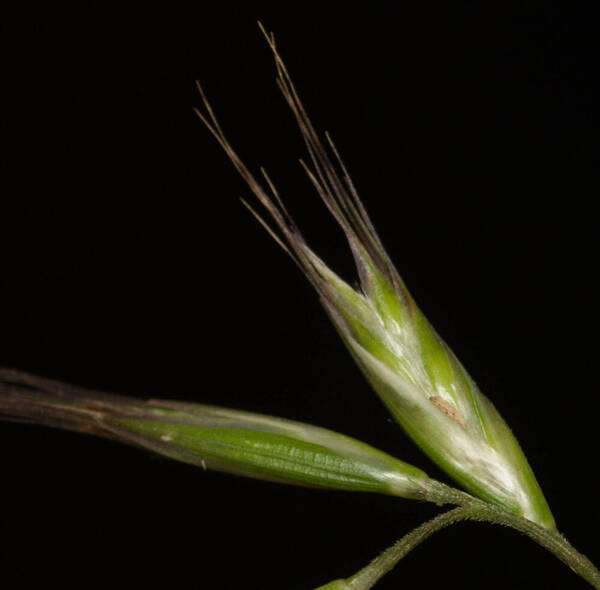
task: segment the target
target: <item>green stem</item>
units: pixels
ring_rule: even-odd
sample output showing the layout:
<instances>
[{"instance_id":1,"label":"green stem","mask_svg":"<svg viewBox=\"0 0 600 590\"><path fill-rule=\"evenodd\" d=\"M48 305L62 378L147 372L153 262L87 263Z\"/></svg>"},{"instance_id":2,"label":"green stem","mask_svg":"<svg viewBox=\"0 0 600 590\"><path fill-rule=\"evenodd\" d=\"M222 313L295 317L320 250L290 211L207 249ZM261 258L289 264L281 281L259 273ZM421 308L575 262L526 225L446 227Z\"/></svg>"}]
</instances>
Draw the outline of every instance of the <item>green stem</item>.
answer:
<instances>
[{"instance_id":1,"label":"green stem","mask_svg":"<svg viewBox=\"0 0 600 590\"><path fill-rule=\"evenodd\" d=\"M467 518L508 526L525 534L540 545L547 549L595 588L600 590L600 572L588 558L579 552L559 533L555 531L550 531L528 520L490 504L483 503L467 508L468 513Z\"/></svg>"},{"instance_id":2,"label":"green stem","mask_svg":"<svg viewBox=\"0 0 600 590\"><path fill-rule=\"evenodd\" d=\"M574 549L564 537L556 532L547 530L528 520L495 506L443 485L438 491L437 500L441 502L461 503L462 505L425 523L406 535L353 576L345 580L338 580L326 588L338 588L348 590L369 590L383 576L393 568L404 556L434 533L452 524L465 520L475 520L508 526L525 534L551 552L596 589L600 589L600 573L589 559Z\"/></svg>"},{"instance_id":3,"label":"green stem","mask_svg":"<svg viewBox=\"0 0 600 590\"><path fill-rule=\"evenodd\" d=\"M467 518L468 509L460 507L440 515L418 527L406 535L377 557L369 564L354 575L346 580L348 590L368 590L382 577L394 567L404 556L434 533L454 523Z\"/></svg>"}]
</instances>

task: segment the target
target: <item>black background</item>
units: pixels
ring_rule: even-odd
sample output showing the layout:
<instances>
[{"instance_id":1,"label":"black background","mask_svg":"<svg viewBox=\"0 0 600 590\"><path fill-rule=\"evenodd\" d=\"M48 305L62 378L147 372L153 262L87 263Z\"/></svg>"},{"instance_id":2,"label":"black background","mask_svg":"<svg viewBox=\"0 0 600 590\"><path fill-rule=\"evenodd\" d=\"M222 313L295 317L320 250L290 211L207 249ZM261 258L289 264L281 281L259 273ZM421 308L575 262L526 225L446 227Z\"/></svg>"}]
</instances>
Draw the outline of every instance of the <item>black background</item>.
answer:
<instances>
[{"instance_id":1,"label":"black background","mask_svg":"<svg viewBox=\"0 0 600 590\"><path fill-rule=\"evenodd\" d=\"M253 5L133 10L98 8L24 10L5 19L5 141L8 148L1 201L1 364L97 389L133 395L193 400L309 421L357 437L447 480L400 432L354 366L306 282L238 202L249 193L211 137L193 115L195 78L201 79L230 139L253 170L265 164L315 250L346 278L354 280L351 258L340 232L314 194L296 161L305 152L292 118L276 88L271 56L254 22L259 17L272 30L317 128L332 132L386 246L418 303L519 436L562 530L577 547L597 561L597 413L593 410L597 397L597 222L595 216L597 142L592 85L598 56L593 47L594 19L564 5L519 3L519 7L464 2L442 7L295 5L270 11ZM43 582L67 588L93 587L306 589L355 571L396 539L437 512L434 506L384 497L286 487L197 470L106 441L40 427L6 423L0 429L3 460L0 506L2 577L21 589ZM586 588L586 584L548 553L511 531L473 523L442 532L408 557L378 588Z\"/></svg>"}]
</instances>

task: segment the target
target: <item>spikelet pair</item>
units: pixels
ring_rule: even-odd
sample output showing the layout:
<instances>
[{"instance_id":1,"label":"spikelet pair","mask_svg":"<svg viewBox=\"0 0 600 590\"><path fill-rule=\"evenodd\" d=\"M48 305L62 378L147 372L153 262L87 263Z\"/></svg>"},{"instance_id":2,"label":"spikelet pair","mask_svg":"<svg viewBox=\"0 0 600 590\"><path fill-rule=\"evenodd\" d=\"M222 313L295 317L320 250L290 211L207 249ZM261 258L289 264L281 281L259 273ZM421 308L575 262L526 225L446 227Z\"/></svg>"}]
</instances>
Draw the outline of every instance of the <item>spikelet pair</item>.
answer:
<instances>
[{"instance_id":1,"label":"spikelet pair","mask_svg":"<svg viewBox=\"0 0 600 590\"><path fill-rule=\"evenodd\" d=\"M326 136L334 162L313 128L270 36L266 36L275 56L279 87L296 118L305 141L313 167L303 166L320 196L345 233L358 270L360 289L354 289L335 274L309 247L264 171L272 197L260 186L229 144L200 88L207 114L197 111L277 226L276 232L255 213L271 234L302 270L317 292L324 308L359 367L406 433L442 468L471 493L554 531L554 520L532 472L514 436L488 399L481 392L417 307L392 264L381 243L330 138ZM456 501L458 492L428 477L423 471L349 437L317 427L266 416L196 404L151 400L147 401L89 391L14 371L0 369L0 414L112 438L151 450L178 460L206 467L281 482L337 489L375 492L444 503Z\"/></svg>"}]
</instances>

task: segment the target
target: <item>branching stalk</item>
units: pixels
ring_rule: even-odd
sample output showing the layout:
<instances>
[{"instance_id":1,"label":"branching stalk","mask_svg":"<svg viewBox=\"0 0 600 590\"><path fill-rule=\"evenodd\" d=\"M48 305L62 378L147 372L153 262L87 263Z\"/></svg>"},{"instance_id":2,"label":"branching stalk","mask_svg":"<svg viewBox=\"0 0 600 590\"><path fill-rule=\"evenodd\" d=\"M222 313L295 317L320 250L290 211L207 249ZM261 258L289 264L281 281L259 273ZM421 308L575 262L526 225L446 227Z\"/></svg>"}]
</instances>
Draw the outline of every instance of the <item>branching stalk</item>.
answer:
<instances>
[{"instance_id":1,"label":"branching stalk","mask_svg":"<svg viewBox=\"0 0 600 590\"><path fill-rule=\"evenodd\" d=\"M600 573L588 558L577 551L563 536L556 532L551 532L530 521L490 504L458 492L462 497L463 505L438 516L413 530L402 538L354 575L345 580L338 580L321 588L337 588L347 590L369 590L404 557L412 550L436 532L453 524L466 520L485 522L507 526L523 533L551 552L596 589L600 589ZM448 487L449 492L453 495L458 491Z\"/></svg>"},{"instance_id":2,"label":"branching stalk","mask_svg":"<svg viewBox=\"0 0 600 590\"><path fill-rule=\"evenodd\" d=\"M525 534L540 545L547 549L595 588L600 590L600 572L586 556L580 553L557 531L549 531L533 522L490 504L482 502L468 508L466 518L473 520L498 524L510 527Z\"/></svg>"},{"instance_id":3,"label":"branching stalk","mask_svg":"<svg viewBox=\"0 0 600 590\"><path fill-rule=\"evenodd\" d=\"M248 205L270 234L300 268L315 289L327 313L361 371L405 431L422 450L470 494L463 492L431 479L423 471L352 438L319 427L268 416L198 404L161 400L142 400L90 391L17 371L0 369L0 418L25 420L115 439L188 463L276 482L350 491L374 492L458 506L413 530L350 578L329 583L320 590L368 590L404 556L438 530L467 519L504 525L523 533L555 555L592 586L600 590L600 571L556 531L554 518L524 454L510 428L418 308L385 251L329 134L323 139L316 133L272 37L260 26L274 55L279 87L298 124L308 152L308 164L302 163L312 184L345 235L356 263L360 289L344 281L310 248L265 171L261 169L266 184L262 187L231 146L200 86L203 108L196 111L272 220L273 227Z\"/></svg>"}]
</instances>

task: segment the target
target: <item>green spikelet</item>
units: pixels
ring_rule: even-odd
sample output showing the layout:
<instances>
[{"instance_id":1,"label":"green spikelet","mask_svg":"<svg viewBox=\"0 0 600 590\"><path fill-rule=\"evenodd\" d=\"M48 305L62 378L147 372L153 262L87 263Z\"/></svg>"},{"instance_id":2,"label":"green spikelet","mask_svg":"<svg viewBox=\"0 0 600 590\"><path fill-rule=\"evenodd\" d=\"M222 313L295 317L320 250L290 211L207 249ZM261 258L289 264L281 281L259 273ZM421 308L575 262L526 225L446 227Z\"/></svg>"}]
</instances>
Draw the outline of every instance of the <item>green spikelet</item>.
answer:
<instances>
[{"instance_id":1,"label":"green spikelet","mask_svg":"<svg viewBox=\"0 0 600 590\"><path fill-rule=\"evenodd\" d=\"M40 423L106 437L149 450L176 460L220 471L288 484L352 491L374 492L408 498L431 499L431 493L439 490L440 484L431 479L421 470L361 442L333 431L302 423L258 414L199 404L160 400L144 400L95 392L10 370L0 369L0 415L28 419Z\"/></svg>"},{"instance_id":2,"label":"green spikelet","mask_svg":"<svg viewBox=\"0 0 600 590\"><path fill-rule=\"evenodd\" d=\"M452 352L437 334L417 307L391 262L359 198L331 139L326 135L330 150L326 149L312 126L271 36L265 35L274 54L280 88L298 123L309 153L312 166L303 165L312 183L345 234L357 267L361 288L357 291L341 279L311 250L281 201L270 180L262 171L273 196L266 192L244 165L225 137L201 89L206 114L197 113L215 136L253 192L275 222L279 232L273 230L255 213L271 234L299 266L318 293L325 309L356 362L372 386L406 432L439 466L472 493L525 517L549 529L554 529L554 519L530 467L513 434L491 403L479 390Z\"/></svg>"}]
</instances>

